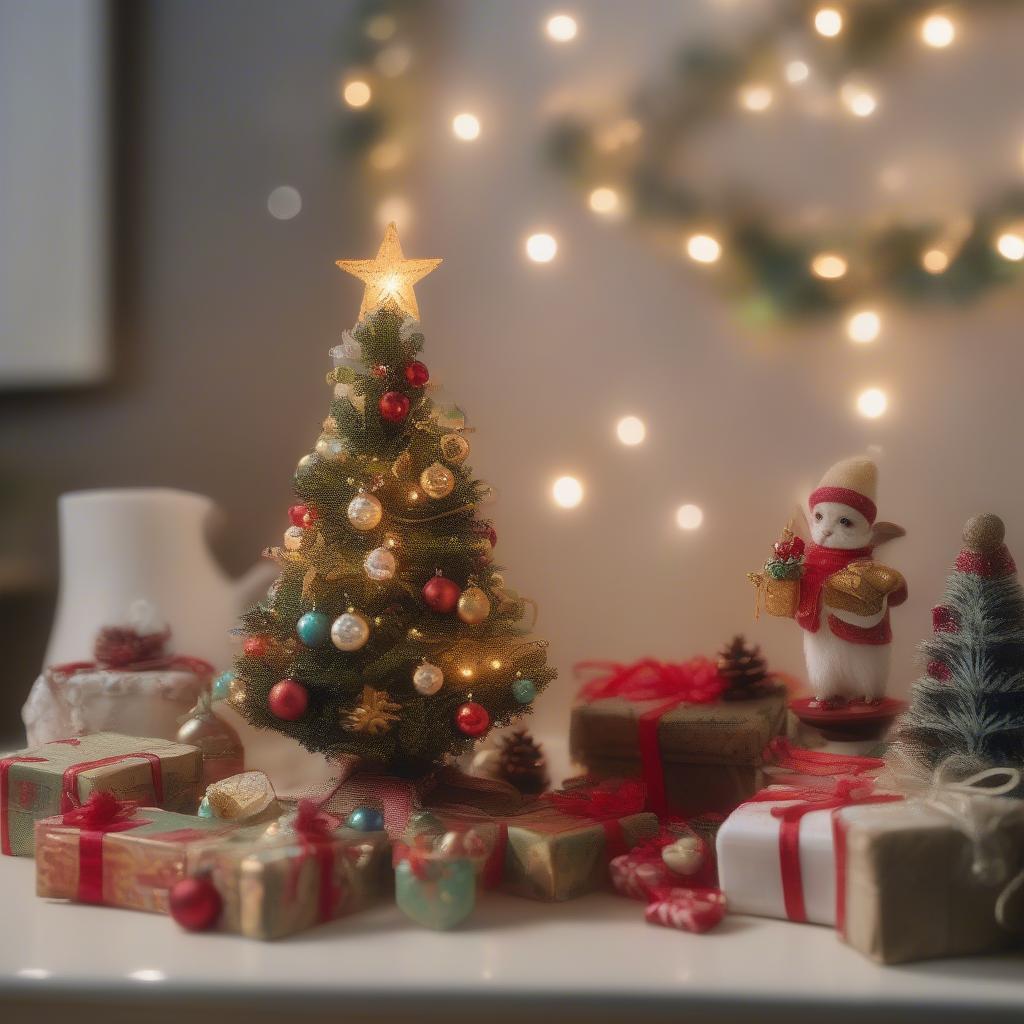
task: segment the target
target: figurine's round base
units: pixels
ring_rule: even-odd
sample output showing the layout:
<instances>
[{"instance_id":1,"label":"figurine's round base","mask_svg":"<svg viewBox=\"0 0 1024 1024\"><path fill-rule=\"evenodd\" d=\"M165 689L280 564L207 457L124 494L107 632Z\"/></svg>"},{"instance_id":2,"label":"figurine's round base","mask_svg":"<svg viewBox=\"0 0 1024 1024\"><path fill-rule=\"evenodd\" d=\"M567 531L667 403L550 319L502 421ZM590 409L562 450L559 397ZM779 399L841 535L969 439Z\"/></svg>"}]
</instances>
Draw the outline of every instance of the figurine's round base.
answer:
<instances>
[{"instance_id":1,"label":"figurine's round base","mask_svg":"<svg viewBox=\"0 0 1024 1024\"><path fill-rule=\"evenodd\" d=\"M907 702L887 697L877 704L852 702L837 708L814 707L812 698L798 698L790 701L788 707L803 724L819 731L826 740L837 741L851 741L876 739L883 737L894 720L907 706Z\"/></svg>"}]
</instances>

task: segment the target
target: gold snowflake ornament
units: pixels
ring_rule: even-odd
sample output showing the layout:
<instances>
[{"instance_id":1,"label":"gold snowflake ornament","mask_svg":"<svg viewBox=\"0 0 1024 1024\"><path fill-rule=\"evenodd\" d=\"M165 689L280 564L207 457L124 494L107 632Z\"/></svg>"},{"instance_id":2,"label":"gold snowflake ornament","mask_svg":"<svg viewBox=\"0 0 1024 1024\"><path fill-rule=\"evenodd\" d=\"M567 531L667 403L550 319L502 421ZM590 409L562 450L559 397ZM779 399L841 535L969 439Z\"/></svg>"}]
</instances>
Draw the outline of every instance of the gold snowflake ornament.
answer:
<instances>
[{"instance_id":1,"label":"gold snowflake ornament","mask_svg":"<svg viewBox=\"0 0 1024 1024\"><path fill-rule=\"evenodd\" d=\"M345 728L351 731L377 735L389 730L394 722L398 721L401 705L391 700L387 693L364 685L361 704L345 715Z\"/></svg>"}]
</instances>

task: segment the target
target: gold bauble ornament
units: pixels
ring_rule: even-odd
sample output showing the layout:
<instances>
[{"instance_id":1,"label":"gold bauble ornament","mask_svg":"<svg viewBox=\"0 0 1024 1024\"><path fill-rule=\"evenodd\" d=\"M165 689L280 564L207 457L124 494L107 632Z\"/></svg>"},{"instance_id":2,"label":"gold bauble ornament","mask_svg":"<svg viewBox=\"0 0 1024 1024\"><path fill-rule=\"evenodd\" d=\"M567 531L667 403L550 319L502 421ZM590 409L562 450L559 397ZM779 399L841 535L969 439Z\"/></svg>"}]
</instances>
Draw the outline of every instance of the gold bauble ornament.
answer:
<instances>
[{"instance_id":1,"label":"gold bauble ornament","mask_svg":"<svg viewBox=\"0 0 1024 1024\"><path fill-rule=\"evenodd\" d=\"M422 488L431 498L440 499L448 496L453 491L455 484L454 474L445 466L438 462L434 462L420 474L420 484Z\"/></svg>"},{"instance_id":2,"label":"gold bauble ornament","mask_svg":"<svg viewBox=\"0 0 1024 1024\"><path fill-rule=\"evenodd\" d=\"M477 624L484 621L489 615L491 611L491 603L486 593L478 587L467 587L458 599L457 614L462 621L468 624Z\"/></svg>"},{"instance_id":3,"label":"gold bauble ornament","mask_svg":"<svg viewBox=\"0 0 1024 1024\"><path fill-rule=\"evenodd\" d=\"M440 438L439 445L442 456L448 461L457 464L465 460L471 450L468 442L461 434L450 433L444 435Z\"/></svg>"},{"instance_id":4,"label":"gold bauble ornament","mask_svg":"<svg viewBox=\"0 0 1024 1024\"><path fill-rule=\"evenodd\" d=\"M347 517L352 526L357 530L364 532L374 529L382 520L383 510L380 501L372 494L361 491L350 500L347 510Z\"/></svg>"},{"instance_id":5,"label":"gold bauble ornament","mask_svg":"<svg viewBox=\"0 0 1024 1024\"><path fill-rule=\"evenodd\" d=\"M316 453L326 461L336 464L344 463L348 457L348 450L344 441L339 437L326 434L322 434L317 441L315 447Z\"/></svg>"}]
</instances>

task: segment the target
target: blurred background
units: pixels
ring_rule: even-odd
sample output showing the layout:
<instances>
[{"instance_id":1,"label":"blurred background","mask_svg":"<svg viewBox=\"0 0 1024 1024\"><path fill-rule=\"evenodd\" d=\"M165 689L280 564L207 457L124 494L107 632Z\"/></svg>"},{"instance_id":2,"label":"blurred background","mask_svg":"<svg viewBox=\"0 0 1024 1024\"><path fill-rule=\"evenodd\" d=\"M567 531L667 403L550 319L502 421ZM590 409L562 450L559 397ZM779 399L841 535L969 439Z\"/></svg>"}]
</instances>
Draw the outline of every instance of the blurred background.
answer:
<instances>
[{"instance_id":1,"label":"blurred background","mask_svg":"<svg viewBox=\"0 0 1024 1024\"><path fill-rule=\"evenodd\" d=\"M867 451L880 461L879 513L909 531L884 557L908 575L911 601L894 613L893 693L904 694L966 517L991 510L1005 517L1011 549L1024 554L1019 270L1024 258L1024 64L1019 60L1024 4L752 0L593 0L563 6L549 1L155 0L0 0L0 653L0 735L15 735L20 705L42 664L59 580L55 498L69 489L164 485L212 496L225 512L214 549L230 573L242 573L285 528L292 472L328 412L327 351L355 320L362 290L333 261L373 255L387 221L397 221L407 256L446 260L418 289L431 373L470 418L474 469L497 488L498 557L512 586L535 599L560 677L537 708L538 727L551 733L565 724L579 659L711 655L738 631L759 642L775 667L801 673L800 633L792 623L753 618L753 593L744 573L760 567L798 502L836 458Z\"/></svg>"}]
</instances>

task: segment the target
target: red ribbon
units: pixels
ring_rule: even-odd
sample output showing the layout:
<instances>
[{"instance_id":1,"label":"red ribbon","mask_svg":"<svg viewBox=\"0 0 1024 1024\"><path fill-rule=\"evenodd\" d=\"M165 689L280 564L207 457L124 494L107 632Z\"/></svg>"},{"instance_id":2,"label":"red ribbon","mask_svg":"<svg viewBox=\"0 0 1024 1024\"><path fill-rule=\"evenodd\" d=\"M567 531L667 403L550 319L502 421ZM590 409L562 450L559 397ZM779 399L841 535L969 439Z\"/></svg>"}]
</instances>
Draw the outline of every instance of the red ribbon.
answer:
<instances>
[{"instance_id":1,"label":"red ribbon","mask_svg":"<svg viewBox=\"0 0 1024 1024\"><path fill-rule=\"evenodd\" d=\"M164 670L179 670L202 676L212 675L214 668L212 664L198 657L184 656L169 656L167 657L147 659L125 664L107 664L96 661L77 661L51 666L50 671L62 675L70 675L80 672L100 669L133 672Z\"/></svg>"},{"instance_id":2,"label":"red ribbon","mask_svg":"<svg viewBox=\"0 0 1024 1024\"><path fill-rule=\"evenodd\" d=\"M901 801L905 798L899 794L875 793L873 781L860 778L838 778L830 789L818 789L807 787L781 787L762 790L745 803L797 801L787 806L772 808L771 814L781 820L779 839L779 856L785 909L788 920L803 922L807 920L799 852L799 838L800 824L804 815L817 811L834 810L850 806Z\"/></svg>"},{"instance_id":3,"label":"red ribbon","mask_svg":"<svg viewBox=\"0 0 1024 1024\"><path fill-rule=\"evenodd\" d=\"M641 713L638 719L638 739L642 775L647 791L647 807L663 818L668 812L663 763L658 737L658 726L663 715L682 703L702 704L716 702L727 687L726 681L720 676L714 662L699 656L683 663L666 663L647 658L628 665L612 662L581 662L574 667L577 673L592 671L603 673L601 677L587 682L578 693L579 698L587 702L616 697L636 702L659 701L657 705Z\"/></svg>"},{"instance_id":4,"label":"red ribbon","mask_svg":"<svg viewBox=\"0 0 1024 1024\"><path fill-rule=\"evenodd\" d=\"M787 738L779 736L773 739L766 748L763 755L765 762L806 775L829 777L845 775L850 776L860 776L882 769L885 764L884 759L831 753L794 747Z\"/></svg>"},{"instance_id":5,"label":"red ribbon","mask_svg":"<svg viewBox=\"0 0 1024 1024\"><path fill-rule=\"evenodd\" d=\"M117 764L132 758L142 758L149 762L154 801L157 806L163 803L164 796L162 774L162 767L159 755L153 752L139 751L79 763L68 767L63 774L60 802L60 810L62 814L72 811L81 804L78 789L78 779L81 774L92 769Z\"/></svg>"},{"instance_id":6,"label":"red ribbon","mask_svg":"<svg viewBox=\"0 0 1024 1024\"><path fill-rule=\"evenodd\" d=\"M134 829L151 822L134 817L138 806L137 801L121 800L109 792L93 792L84 805L70 809L61 815L62 824L79 828L79 875L77 895L78 902L103 904L103 841L106 834Z\"/></svg>"},{"instance_id":7,"label":"red ribbon","mask_svg":"<svg viewBox=\"0 0 1024 1024\"><path fill-rule=\"evenodd\" d=\"M335 818L323 811L318 804L310 800L301 800L298 805L298 812L293 827L303 848L301 854L291 867L287 891L289 899L294 899L297 892L298 881L302 866L312 857L316 860L320 881L317 900L317 921L324 922L332 919L337 901L340 895L333 882L336 838L332 835L339 823Z\"/></svg>"},{"instance_id":8,"label":"red ribbon","mask_svg":"<svg viewBox=\"0 0 1024 1024\"><path fill-rule=\"evenodd\" d=\"M12 856L8 815L9 811L9 774L11 766L17 763L38 763L47 761L46 758L34 756L23 756L14 755L0 759L0 854Z\"/></svg>"},{"instance_id":9,"label":"red ribbon","mask_svg":"<svg viewBox=\"0 0 1024 1024\"><path fill-rule=\"evenodd\" d=\"M641 812L644 808L646 789L642 782L635 780L616 780L593 786L582 786L566 790L545 793L541 799L563 812L572 816L588 818L597 821L608 819L618 819Z\"/></svg>"}]
</instances>

